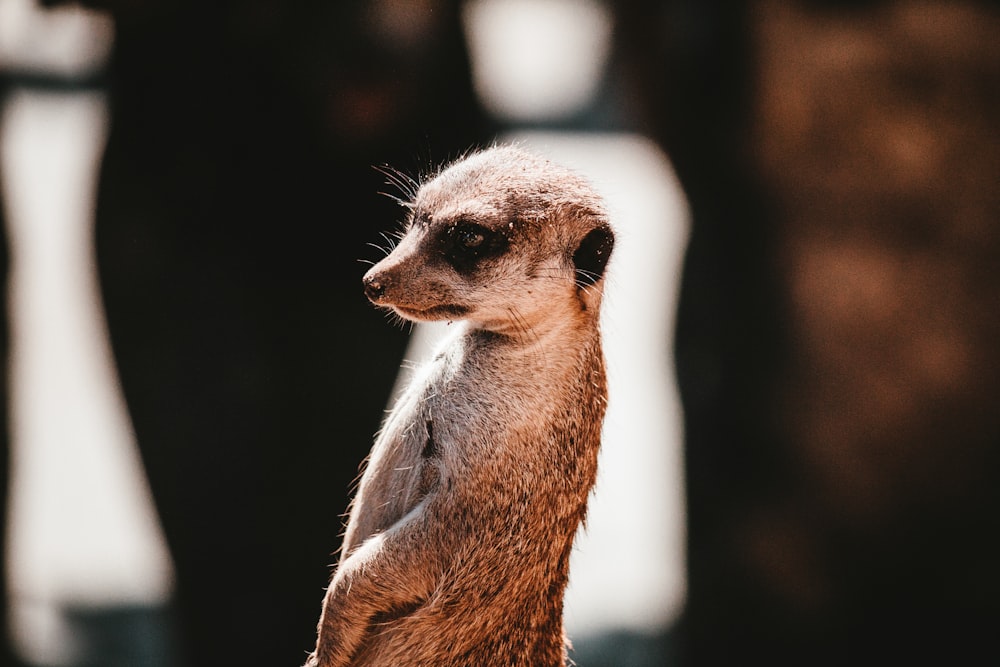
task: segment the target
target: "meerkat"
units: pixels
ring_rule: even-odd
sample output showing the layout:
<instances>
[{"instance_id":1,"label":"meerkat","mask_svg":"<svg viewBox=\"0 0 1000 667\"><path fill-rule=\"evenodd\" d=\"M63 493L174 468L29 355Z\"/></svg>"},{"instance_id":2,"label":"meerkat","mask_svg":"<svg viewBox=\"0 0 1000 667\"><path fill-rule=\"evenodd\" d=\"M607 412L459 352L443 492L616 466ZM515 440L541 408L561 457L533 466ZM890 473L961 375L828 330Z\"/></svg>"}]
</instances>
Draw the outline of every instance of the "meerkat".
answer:
<instances>
[{"instance_id":1,"label":"meerkat","mask_svg":"<svg viewBox=\"0 0 1000 667\"><path fill-rule=\"evenodd\" d=\"M605 270L615 240L602 201L586 181L571 171L515 146L495 146L453 163L410 195L405 233L394 249L363 276L364 292L373 303L414 322L448 320L455 328L431 361L418 371L385 421L368 458L350 510L340 559L324 598L316 646L307 666L556 667L569 662L562 617L571 548L595 480L607 389L599 320Z\"/></svg>"}]
</instances>

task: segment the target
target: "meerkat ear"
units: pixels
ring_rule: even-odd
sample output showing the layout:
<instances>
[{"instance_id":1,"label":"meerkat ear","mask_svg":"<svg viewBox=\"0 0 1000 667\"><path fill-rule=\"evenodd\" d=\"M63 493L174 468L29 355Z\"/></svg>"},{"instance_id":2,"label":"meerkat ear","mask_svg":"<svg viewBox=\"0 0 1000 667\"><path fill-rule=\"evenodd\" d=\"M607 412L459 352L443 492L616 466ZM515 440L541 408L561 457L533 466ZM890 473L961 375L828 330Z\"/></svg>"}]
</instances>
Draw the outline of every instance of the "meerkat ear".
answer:
<instances>
[{"instance_id":1,"label":"meerkat ear","mask_svg":"<svg viewBox=\"0 0 1000 667\"><path fill-rule=\"evenodd\" d=\"M574 252L572 259L575 268L577 284L582 288L593 285L599 281L603 276L614 245L614 234L606 224L602 224L589 232L579 244Z\"/></svg>"}]
</instances>

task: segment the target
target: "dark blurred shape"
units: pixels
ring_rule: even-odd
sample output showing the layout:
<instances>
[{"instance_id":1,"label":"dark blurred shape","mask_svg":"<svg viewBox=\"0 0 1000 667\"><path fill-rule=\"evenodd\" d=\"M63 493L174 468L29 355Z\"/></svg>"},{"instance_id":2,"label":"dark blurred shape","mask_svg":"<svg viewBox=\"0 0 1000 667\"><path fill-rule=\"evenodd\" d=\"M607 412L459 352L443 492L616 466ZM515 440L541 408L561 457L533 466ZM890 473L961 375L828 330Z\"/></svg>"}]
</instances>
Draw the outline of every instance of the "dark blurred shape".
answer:
<instances>
[{"instance_id":1,"label":"dark blurred shape","mask_svg":"<svg viewBox=\"0 0 1000 667\"><path fill-rule=\"evenodd\" d=\"M630 64L647 129L661 140L674 162L693 208L694 226L685 272L676 351L686 421L690 524L690 600L682 629L687 664L924 664L934 658L956 665L978 655L997 656L993 628L1000 611L1000 345L1000 40L1000 7L994 2L773 2L629 2L619 7L621 56Z\"/></svg>"},{"instance_id":2,"label":"dark blurred shape","mask_svg":"<svg viewBox=\"0 0 1000 667\"><path fill-rule=\"evenodd\" d=\"M639 633L628 631L615 631L588 638L573 639L570 654L573 664L584 667L664 667L677 664L677 650L672 636L666 633L654 634Z\"/></svg>"},{"instance_id":3,"label":"dark blurred shape","mask_svg":"<svg viewBox=\"0 0 1000 667\"><path fill-rule=\"evenodd\" d=\"M64 610L64 620L72 635L80 640L82 650L73 667L170 667L176 664L176 638L171 637L169 612L166 608L126 605L102 608L71 605Z\"/></svg>"},{"instance_id":4,"label":"dark blurred shape","mask_svg":"<svg viewBox=\"0 0 1000 667\"><path fill-rule=\"evenodd\" d=\"M97 248L107 316L123 388L177 573L176 607L183 665L299 665L315 642L315 626L353 480L378 428L407 337L367 303L361 290L362 258L378 258L380 252L366 246L403 219L400 207L377 192L387 189L374 165L388 164L416 174L493 136L473 96L457 2L346 2L261 0L222 2L136 0L88 3L113 12L117 35L110 68L111 132L102 167L97 216Z\"/></svg>"}]
</instances>

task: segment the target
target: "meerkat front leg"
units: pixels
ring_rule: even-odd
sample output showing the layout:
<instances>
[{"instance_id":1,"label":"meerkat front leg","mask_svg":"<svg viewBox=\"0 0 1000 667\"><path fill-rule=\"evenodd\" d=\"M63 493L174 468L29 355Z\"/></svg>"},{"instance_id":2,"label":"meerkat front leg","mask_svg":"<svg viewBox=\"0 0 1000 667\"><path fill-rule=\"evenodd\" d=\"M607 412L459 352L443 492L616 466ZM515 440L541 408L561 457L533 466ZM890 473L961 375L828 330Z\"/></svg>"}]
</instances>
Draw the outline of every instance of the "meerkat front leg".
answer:
<instances>
[{"instance_id":1,"label":"meerkat front leg","mask_svg":"<svg viewBox=\"0 0 1000 667\"><path fill-rule=\"evenodd\" d=\"M404 613L425 601L434 589L443 569L436 554L426 553L428 525L426 519L427 505L431 498L426 498L405 516L387 530L369 538L339 564L324 599L322 614L319 621L317 647L306 663L306 667L347 667L369 631L372 621L378 616Z\"/></svg>"}]
</instances>

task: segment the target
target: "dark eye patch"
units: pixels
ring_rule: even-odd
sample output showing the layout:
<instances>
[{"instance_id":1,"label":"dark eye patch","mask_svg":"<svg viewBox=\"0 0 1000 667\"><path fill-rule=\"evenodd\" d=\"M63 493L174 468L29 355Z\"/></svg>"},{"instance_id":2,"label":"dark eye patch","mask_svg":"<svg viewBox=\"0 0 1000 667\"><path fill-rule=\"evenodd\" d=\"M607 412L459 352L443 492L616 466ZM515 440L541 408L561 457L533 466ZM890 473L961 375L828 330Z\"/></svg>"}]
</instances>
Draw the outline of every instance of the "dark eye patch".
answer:
<instances>
[{"instance_id":1,"label":"dark eye patch","mask_svg":"<svg viewBox=\"0 0 1000 667\"><path fill-rule=\"evenodd\" d=\"M446 228L441 238L441 247L443 255L457 270L468 270L473 268L483 259L500 255L507 249L508 242L505 236L486 227L475 223L463 220L455 223Z\"/></svg>"}]
</instances>

